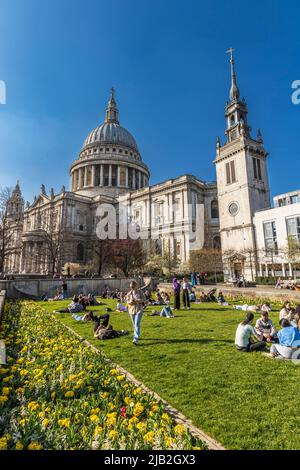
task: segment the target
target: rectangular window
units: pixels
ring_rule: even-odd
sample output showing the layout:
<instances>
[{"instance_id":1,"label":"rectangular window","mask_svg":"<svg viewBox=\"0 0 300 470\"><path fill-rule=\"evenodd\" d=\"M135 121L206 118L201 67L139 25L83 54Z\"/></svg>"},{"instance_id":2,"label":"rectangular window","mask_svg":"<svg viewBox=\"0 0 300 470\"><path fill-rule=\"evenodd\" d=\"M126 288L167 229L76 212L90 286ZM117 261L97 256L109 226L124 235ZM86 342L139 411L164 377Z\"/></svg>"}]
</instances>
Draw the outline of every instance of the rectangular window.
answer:
<instances>
[{"instance_id":1,"label":"rectangular window","mask_svg":"<svg viewBox=\"0 0 300 470\"><path fill-rule=\"evenodd\" d=\"M252 159L253 163L253 167L254 179L260 180L260 181L262 180L261 163L260 159L255 158L253 157Z\"/></svg>"},{"instance_id":2,"label":"rectangular window","mask_svg":"<svg viewBox=\"0 0 300 470\"><path fill-rule=\"evenodd\" d=\"M99 186L100 184L100 165L96 165L95 168L95 186Z\"/></svg>"},{"instance_id":3,"label":"rectangular window","mask_svg":"<svg viewBox=\"0 0 300 470\"><path fill-rule=\"evenodd\" d=\"M277 255L278 253L278 247L277 238L276 225L274 221L270 222L268 222L264 223L264 234L265 244L266 254L268 255L272 254Z\"/></svg>"},{"instance_id":4,"label":"rectangular window","mask_svg":"<svg viewBox=\"0 0 300 470\"><path fill-rule=\"evenodd\" d=\"M228 163L226 163L226 174L227 184L230 184L231 183L230 176L230 164Z\"/></svg>"},{"instance_id":5,"label":"rectangular window","mask_svg":"<svg viewBox=\"0 0 300 470\"><path fill-rule=\"evenodd\" d=\"M126 186L126 168L122 166L120 168L120 185L122 186Z\"/></svg>"},{"instance_id":6,"label":"rectangular window","mask_svg":"<svg viewBox=\"0 0 300 470\"><path fill-rule=\"evenodd\" d=\"M294 195L290 197L290 203L293 204L297 203L298 201L298 196L296 195Z\"/></svg>"},{"instance_id":7,"label":"rectangular window","mask_svg":"<svg viewBox=\"0 0 300 470\"><path fill-rule=\"evenodd\" d=\"M235 161L233 160L227 163L226 164L226 176L227 184L231 184L237 181L236 176L235 165Z\"/></svg>"},{"instance_id":8,"label":"rectangular window","mask_svg":"<svg viewBox=\"0 0 300 470\"><path fill-rule=\"evenodd\" d=\"M128 184L129 188L133 188L133 170L132 168L128 168Z\"/></svg>"},{"instance_id":9,"label":"rectangular window","mask_svg":"<svg viewBox=\"0 0 300 470\"><path fill-rule=\"evenodd\" d=\"M299 244L300 246L300 217L296 217L288 219L287 218L286 224L287 222L287 233L288 237L293 237Z\"/></svg>"},{"instance_id":10,"label":"rectangular window","mask_svg":"<svg viewBox=\"0 0 300 470\"><path fill-rule=\"evenodd\" d=\"M261 163L260 159L257 159L257 163L258 175L258 179L261 180L262 180L261 167Z\"/></svg>"},{"instance_id":11,"label":"rectangular window","mask_svg":"<svg viewBox=\"0 0 300 470\"><path fill-rule=\"evenodd\" d=\"M104 186L108 186L109 184L109 165L104 164L103 167L103 184Z\"/></svg>"},{"instance_id":12,"label":"rectangular window","mask_svg":"<svg viewBox=\"0 0 300 470\"><path fill-rule=\"evenodd\" d=\"M253 166L254 178L257 179L257 172L256 159L254 158L252 158Z\"/></svg>"},{"instance_id":13,"label":"rectangular window","mask_svg":"<svg viewBox=\"0 0 300 470\"><path fill-rule=\"evenodd\" d=\"M113 186L117 186L118 170L118 169L117 165L112 165L111 181L111 185Z\"/></svg>"}]
</instances>

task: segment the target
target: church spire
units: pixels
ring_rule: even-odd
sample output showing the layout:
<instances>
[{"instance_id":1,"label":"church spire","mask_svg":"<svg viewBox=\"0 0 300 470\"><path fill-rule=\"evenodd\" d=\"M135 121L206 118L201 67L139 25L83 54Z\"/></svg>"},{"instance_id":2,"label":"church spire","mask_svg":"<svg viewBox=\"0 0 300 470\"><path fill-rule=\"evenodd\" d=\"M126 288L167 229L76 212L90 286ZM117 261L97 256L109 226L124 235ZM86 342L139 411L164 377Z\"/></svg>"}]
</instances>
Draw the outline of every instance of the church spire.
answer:
<instances>
[{"instance_id":1,"label":"church spire","mask_svg":"<svg viewBox=\"0 0 300 470\"><path fill-rule=\"evenodd\" d=\"M119 124L118 117L118 113L119 113L115 99L114 94L115 96L115 92L114 88L111 88L111 92L110 99L108 103L108 105L106 109L106 118L105 122L108 123L114 123Z\"/></svg>"},{"instance_id":2,"label":"church spire","mask_svg":"<svg viewBox=\"0 0 300 470\"><path fill-rule=\"evenodd\" d=\"M226 51L226 52L230 54L231 72L231 86L229 95L231 103L233 101L238 101L240 96L239 88L238 88L236 80L235 70L234 63L234 59L233 55L234 49L230 48Z\"/></svg>"}]
</instances>

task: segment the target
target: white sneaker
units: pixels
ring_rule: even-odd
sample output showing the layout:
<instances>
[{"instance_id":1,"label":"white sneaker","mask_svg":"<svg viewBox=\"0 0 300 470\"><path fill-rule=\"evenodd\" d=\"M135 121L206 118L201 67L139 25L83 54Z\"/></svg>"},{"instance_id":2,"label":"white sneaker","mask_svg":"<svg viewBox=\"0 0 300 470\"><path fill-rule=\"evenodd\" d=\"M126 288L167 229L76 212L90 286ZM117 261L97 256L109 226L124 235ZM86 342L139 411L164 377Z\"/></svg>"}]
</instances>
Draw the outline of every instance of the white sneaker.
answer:
<instances>
[{"instance_id":1,"label":"white sneaker","mask_svg":"<svg viewBox=\"0 0 300 470\"><path fill-rule=\"evenodd\" d=\"M133 340L133 345L137 346L138 344L138 340L133 339L135 340Z\"/></svg>"}]
</instances>

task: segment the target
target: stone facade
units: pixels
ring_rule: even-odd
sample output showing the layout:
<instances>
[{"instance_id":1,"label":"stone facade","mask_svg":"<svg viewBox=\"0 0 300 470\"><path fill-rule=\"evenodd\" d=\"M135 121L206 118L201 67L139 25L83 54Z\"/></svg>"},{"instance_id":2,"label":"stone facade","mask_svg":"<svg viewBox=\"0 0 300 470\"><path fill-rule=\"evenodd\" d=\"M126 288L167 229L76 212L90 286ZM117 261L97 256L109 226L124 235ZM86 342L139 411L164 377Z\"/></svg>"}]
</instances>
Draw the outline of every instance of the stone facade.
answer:
<instances>
[{"instance_id":1,"label":"stone facade","mask_svg":"<svg viewBox=\"0 0 300 470\"><path fill-rule=\"evenodd\" d=\"M185 175L149 187L150 171L142 160L136 141L130 133L119 124L118 112L113 89L106 111L105 122L92 131L85 140L78 157L72 164L70 170L70 192L63 188L58 195L51 189L50 194L46 193L45 186L41 186L40 193L31 204L19 203L19 210L11 213L14 236L11 240L11 252L6 261L5 271L9 273L33 273L48 274L71 262L85 266L93 260L93 245L96 241L97 211L100 205L107 204L117 207L126 200L130 222L147 229L150 238L144 242L150 251L153 247L153 239L156 252L161 255L167 250L182 263L188 262L191 249L201 248L204 243L220 247L217 193L216 183L206 183L191 175ZM18 184L12 196L10 205L16 205L23 198ZM51 252L56 250L62 246L59 262L54 266ZM197 230L197 246L189 233Z\"/></svg>"}]
</instances>

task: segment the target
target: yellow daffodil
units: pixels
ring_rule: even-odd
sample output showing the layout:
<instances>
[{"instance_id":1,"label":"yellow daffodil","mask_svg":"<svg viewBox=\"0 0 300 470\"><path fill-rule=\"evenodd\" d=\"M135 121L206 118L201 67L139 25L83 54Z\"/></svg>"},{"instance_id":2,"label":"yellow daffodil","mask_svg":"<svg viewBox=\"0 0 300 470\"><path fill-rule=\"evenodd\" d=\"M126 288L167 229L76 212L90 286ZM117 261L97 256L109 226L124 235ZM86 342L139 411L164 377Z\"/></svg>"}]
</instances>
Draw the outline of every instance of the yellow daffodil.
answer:
<instances>
[{"instance_id":1,"label":"yellow daffodil","mask_svg":"<svg viewBox=\"0 0 300 470\"><path fill-rule=\"evenodd\" d=\"M35 441L35 442L30 443L28 447L28 450L39 450L43 449L42 445L38 442Z\"/></svg>"}]
</instances>

